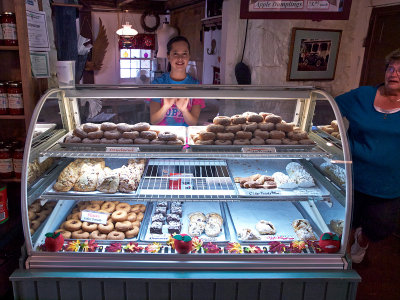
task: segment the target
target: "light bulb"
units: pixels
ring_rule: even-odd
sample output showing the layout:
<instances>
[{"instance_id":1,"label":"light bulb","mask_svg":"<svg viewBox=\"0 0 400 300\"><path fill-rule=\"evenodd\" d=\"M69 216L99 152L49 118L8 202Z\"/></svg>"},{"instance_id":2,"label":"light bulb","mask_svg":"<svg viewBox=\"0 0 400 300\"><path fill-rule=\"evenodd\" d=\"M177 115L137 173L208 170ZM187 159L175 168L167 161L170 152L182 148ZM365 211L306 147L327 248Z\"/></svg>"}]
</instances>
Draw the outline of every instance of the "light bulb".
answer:
<instances>
[{"instance_id":1,"label":"light bulb","mask_svg":"<svg viewBox=\"0 0 400 300\"><path fill-rule=\"evenodd\" d=\"M119 29L115 32L119 35L124 36L134 36L138 34L138 31L132 28L132 25L128 22L127 22L121 26L123 27Z\"/></svg>"}]
</instances>

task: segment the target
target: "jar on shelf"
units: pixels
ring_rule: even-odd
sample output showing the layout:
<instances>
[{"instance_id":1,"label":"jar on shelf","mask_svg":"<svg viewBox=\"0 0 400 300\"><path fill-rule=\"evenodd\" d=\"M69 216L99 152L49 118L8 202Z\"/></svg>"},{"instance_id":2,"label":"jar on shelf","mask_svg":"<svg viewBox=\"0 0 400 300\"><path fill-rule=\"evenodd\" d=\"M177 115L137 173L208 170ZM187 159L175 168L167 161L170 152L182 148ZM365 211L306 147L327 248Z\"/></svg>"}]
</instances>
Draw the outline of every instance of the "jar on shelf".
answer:
<instances>
[{"instance_id":1,"label":"jar on shelf","mask_svg":"<svg viewBox=\"0 0 400 300\"><path fill-rule=\"evenodd\" d=\"M6 185L0 183L0 224L4 223L8 220L9 216L8 209L7 187Z\"/></svg>"},{"instance_id":2,"label":"jar on shelf","mask_svg":"<svg viewBox=\"0 0 400 300\"><path fill-rule=\"evenodd\" d=\"M5 82L0 82L0 115L4 115L9 113L8 103L7 88L7 83Z\"/></svg>"},{"instance_id":3,"label":"jar on shelf","mask_svg":"<svg viewBox=\"0 0 400 300\"><path fill-rule=\"evenodd\" d=\"M13 170L12 151L7 147L2 147L0 150L0 178L3 179L9 178L13 177Z\"/></svg>"},{"instance_id":4,"label":"jar on shelf","mask_svg":"<svg viewBox=\"0 0 400 300\"><path fill-rule=\"evenodd\" d=\"M3 42L5 46L17 46L18 44L16 26L16 21L15 14L12 12L4 12L1 16L1 22L3 38Z\"/></svg>"},{"instance_id":5,"label":"jar on shelf","mask_svg":"<svg viewBox=\"0 0 400 300\"><path fill-rule=\"evenodd\" d=\"M18 148L14 150L13 155L12 157L14 174L16 178L21 178L22 166L23 160L24 148Z\"/></svg>"},{"instance_id":6,"label":"jar on shelf","mask_svg":"<svg viewBox=\"0 0 400 300\"><path fill-rule=\"evenodd\" d=\"M20 82L10 82L8 83L7 92L8 99L9 113L11 115L23 115L24 113L23 98L22 87L22 83Z\"/></svg>"},{"instance_id":7,"label":"jar on shelf","mask_svg":"<svg viewBox=\"0 0 400 300\"><path fill-rule=\"evenodd\" d=\"M2 28L1 21L1 14L0 16L0 46L3 46L4 45L4 41Z\"/></svg>"}]
</instances>

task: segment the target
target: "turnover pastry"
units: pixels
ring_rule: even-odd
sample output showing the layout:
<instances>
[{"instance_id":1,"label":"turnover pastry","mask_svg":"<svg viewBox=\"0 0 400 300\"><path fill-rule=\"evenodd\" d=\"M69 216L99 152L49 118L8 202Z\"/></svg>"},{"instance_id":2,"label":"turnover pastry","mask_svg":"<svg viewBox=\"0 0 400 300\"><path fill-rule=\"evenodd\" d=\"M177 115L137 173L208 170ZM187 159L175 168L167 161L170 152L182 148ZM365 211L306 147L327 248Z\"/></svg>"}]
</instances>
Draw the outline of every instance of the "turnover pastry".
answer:
<instances>
[{"instance_id":1,"label":"turnover pastry","mask_svg":"<svg viewBox=\"0 0 400 300\"><path fill-rule=\"evenodd\" d=\"M274 225L269 221L264 220L260 220L255 226L258 232L262 235L272 235L276 234L276 229Z\"/></svg>"}]
</instances>

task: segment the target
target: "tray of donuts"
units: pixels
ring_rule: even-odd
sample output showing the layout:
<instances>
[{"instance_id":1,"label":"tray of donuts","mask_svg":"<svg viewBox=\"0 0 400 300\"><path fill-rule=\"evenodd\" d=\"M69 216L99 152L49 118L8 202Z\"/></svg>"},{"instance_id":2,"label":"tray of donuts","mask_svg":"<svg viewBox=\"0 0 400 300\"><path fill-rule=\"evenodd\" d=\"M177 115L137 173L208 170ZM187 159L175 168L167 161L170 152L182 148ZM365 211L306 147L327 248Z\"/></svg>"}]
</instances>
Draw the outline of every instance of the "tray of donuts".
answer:
<instances>
[{"instance_id":1,"label":"tray of donuts","mask_svg":"<svg viewBox=\"0 0 400 300\"><path fill-rule=\"evenodd\" d=\"M84 147L103 148L109 146L133 146L146 149L155 148L178 149L182 148L186 141L186 126L157 126L144 122L134 124L120 123L116 124L111 122L104 122L100 124L85 123L77 127L70 133L66 136L61 144L64 147L69 148Z\"/></svg>"},{"instance_id":2,"label":"tray of donuts","mask_svg":"<svg viewBox=\"0 0 400 300\"><path fill-rule=\"evenodd\" d=\"M145 202L135 201L130 201L124 202L95 200L97 201L79 201L60 222L55 232L61 232L65 239L76 239L115 240L122 240L137 241L142 229L142 221L146 218L147 212L151 210L151 204ZM103 214L107 217L107 224L97 223L93 223L84 221L83 212L95 212Z\"/></svg>"},{"instance_id":3,"label":"tray of donuts","mask_svg":"<svg viewBox=\"0 0 400 300\"><path fill-rule=\"evenodd\" d=\"M200 148L232 148L255 147L282 147L307 148L315 146L315 142L309 138L306 131L301 130L292 123L287 123L278 115L263 112L259 113L251 112L245 112L245 113L232 116L218 116L213 119L213 123L206 126L192 126L188 128L189 143L193 149Z\"/></svg>"},{"instance_id":4,"label":"tray of donuts","mask_svg":"<svg viewBox=\"0 0 400 300\"><path fill-rule=\"evenodd\" d=\"M330 125L320 126L318 126L316 127L332 137L340 141L341 139L341 137L339 131L337 120L333 120Z\"/></svg>"},{"instance_id":5,"label":"tray of donuts","mask_svg":"<svg viewBox=\"0 0 400 300\"><path fill-rule=\"evenodd\" d=\"M158 201L153 204L152 213L150 214L146 229L142 231L141 241L152 242L167 242L171 234L176 233L186 233L193 237L198 237L207 242L217 242L221 243L228 242L230 238L229 230L226 221L224 208L220 202L191 202L169 201Z\"/></svg>"}]
</instances>

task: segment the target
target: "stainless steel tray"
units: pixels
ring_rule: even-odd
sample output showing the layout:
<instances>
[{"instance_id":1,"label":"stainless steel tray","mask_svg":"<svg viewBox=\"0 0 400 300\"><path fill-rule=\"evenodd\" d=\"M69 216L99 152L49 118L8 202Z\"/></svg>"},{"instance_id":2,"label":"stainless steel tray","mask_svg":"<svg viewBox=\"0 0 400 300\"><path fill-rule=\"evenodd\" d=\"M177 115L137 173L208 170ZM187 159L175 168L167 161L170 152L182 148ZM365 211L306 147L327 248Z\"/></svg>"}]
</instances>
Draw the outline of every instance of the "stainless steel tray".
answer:
<instances>
[{"instance_id":1,"label":"stainless steel tray","mask_svg":"<svg viewBox=\"0 0 400 300\"><path fill-rule=\"evenodd\" d=\"M35 125L34 132L34 136L32 140L32 143L34 143L46 136L56 127L56 124L52 123L38 123L36 124Z\"/></svg>"},{"instance_id":2,"label":"stainless steel tray","mask_svg":"<svg viewBox=\"0 0 400 300\"><path fill-rule=\"evenodd\" d=\"M222 228L222 232L216 237L209 237L204 233L198 237L204 242L226 243L230 241L230 235L229 231L226 217L224 209L221 202L213 202L183 202L182 207L182 219L181 217L182 228L181 233L188 233L189 219L189 215L194 212L201 212L205 214L213 212L220 214L224 221ZM148 214L146 220L144 219L142 223L145 222L144 226L146 226L142 232L142 235L140 236L140 240L146 242L160 242L165 243L168 239L170 235L168 232L168 228L165 224L163 225L162 234L150 234L151 217L154 213L156 205L154 201L151 214ZM169 212L169 202L167 213Z\"/></svg>"}]
</instances>

